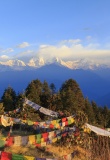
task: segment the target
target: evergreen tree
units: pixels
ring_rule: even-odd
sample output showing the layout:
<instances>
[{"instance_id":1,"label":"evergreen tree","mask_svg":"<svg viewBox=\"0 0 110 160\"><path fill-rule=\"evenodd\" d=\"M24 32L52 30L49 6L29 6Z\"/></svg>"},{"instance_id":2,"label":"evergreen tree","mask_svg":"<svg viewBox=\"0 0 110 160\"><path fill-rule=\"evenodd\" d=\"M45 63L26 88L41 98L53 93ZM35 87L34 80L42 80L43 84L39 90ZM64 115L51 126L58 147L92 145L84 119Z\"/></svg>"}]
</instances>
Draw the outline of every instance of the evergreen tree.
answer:
<instances>
[{"instance_id":1,"label":"evergreen tree","mask_svg":"<svg viewBox=\"0 0 110 160\"><path fill-rule=\"evenodd\" d=\"M61 97L61 93L60 95L59 91L56 95L56 110L58 111L62 111L63 109L63 105Z\"/></svg>"},{"instance_id":2,"label":"evergreen tree","mask_svg":"<svg viewBox=\"0 0 110 160\"><path fill-rule=\"evenodd\" d=\"M108 122L106 126L108 128L110 128L110 108L107 115L107 120Z\"/></svg>"},{"instance_id":3,"label":"evergreen tree","mask_svg":"<svg viewBox=\"0 0 110 160\"><path fill-rule=\"evenodd\" d=\"M93 109L90 102L89 101L87 97L85 100L85 107L84 111L86 114L88 118L88 122L92 124L95 124L95 118Z\"/></svg>"},{"instance_id":4,"label":"evergreen tree","mask_svg":"<svg viewBox=\"0 0 110 160\"><path fill-rule=\"evenodd\" d=\"M41 104L40 97L40 96L42 92L42 82L41 84L40 80L36 79L38 80L33 80L27 87L25 93L25 95L27 98L35 103L40 105Z\"/></svg>"},{"instance_id":5,"label":"evergreen tree","mask_svg":"<svg viewBox=\"0 0 110 160\"><path fill-rule=\"evenodd\" d=\"M50 99L51 97L51 91L47 82L45 80L44 83L42 85L42 91L40 96L41 104L42 106L48 108Z\"/></svg>"},{"instance_id":6,"label":"evergreen tree","mask_svg":"<svg viewBox=\"0 0 110 160\"><path fill-rule=\"evenodd\" d=\"M100 107L98 108L97 119L97 124L100 128L101 127L105 128L105 122L102 112L102 108Z\"/></svg>"},{"instance_id":7,"label":"evergreen tree","mask_svg":"<svg viewBox=\"0 0 110 160\"><path fill-rule=\"evenodd\" d=\"M7 111L5 112L10 111L11 111L15 109L16 107L16 100L17 96L16 98L16 92L12 89L14 88L9 87L6 89L5 90L2 97L1 96L1 100L3 103L4 111Z\"/></svg>"},{"instance_id":8,"label":"evergreen tree","mask_svg":"<svg viewBox=\"0 0 110 160\"><path fill-rule=\"evenodd\" d=\"M40 80L36 79L36 80L31 81L27 87L25 91L25 97L29 99L31 101L39 105L41 105L41 101L40 98L42 91L42 84ZM37 114L37 111L30 106L29 105L27 106L24 105L23 108L22 116L23 118L27 118L31 120L35 118L35 116L36 118L39 117L35 115Z\"/></svg>"},{"instance_id":9,"label":"evergreen tree","mask_svg":"<svg viewBox=\"0 0 110 160\"><path fill-rule=\"evenodd\" d=\"M55 83L52 83L50 84L51 94L55 94L56 92L56 88L54 84Z\"/></svg>"},{"instance_id":10,"label":"evergreen tree","mask_svg":"<svg viewBox=\"0 0 110 160\"><path fill-rule=\"evenodd\" d=\"M25 97L26 96L22 93L18 93L16 103L17 108L18 108L22 109L23 107L23 101Z\"/></svg>"},{"instance_id":11,"label":"evergreen tree","mask_svg":"<svg viewBox=\"0 0 110 160\"><path fill-rule=\"evenodd\" d=\"M4 110L3 103L0 103L0 114L1 116L4 112Z\"/></svg>"},{"instance_id":12,"label":"evergreen tree","mask_svg":"<svg viewBox=\"0 0 110 160\"><path fill-rule=\"evenodd\" d=\"M51 82L50 87L50 97L48 103L49 101L49 109L52 110L56 110L57 106L56 108L57 102L57 97L56 88L53 82L52 84Z\"/></svg>"},{"instance_id":13,"label":"evergreen tree","mask_svg":"<svg viewBox=\"0 0 110 160\"><path fill-rule=\"evenodd\" d=\"M64 82L60 90L61 97L63 105L63 109L65 109L71 112L76 112L78 110L83 110L85 108L85 104L83 95L79 87L79 86L75 80L71 79L70 79L66 81L65 80L65 84Z\"/></svg>"},{"instance_id":14,"label":"evergreen tree","mask_svg":"<svg viewBox=\"0 0 110 160\"><path fill-rule=\"evenodd\" d=\"M102 112L102 108L97 106L97 105L93 100L91 103L93 110L95 118L95 124L98 126L103 126L104 128L103 117Z\"/></svg>"},{"instance_id":15,"label":"evergreen tree","mask_svg":"<svg viewBox=\"0 0 110 160\"><path fill-rule=\"evenodd\" d=\"M110 127L109 123L110 119L110 111L107 106L104 106L102 110L103 120L104 125L105 129L106 127Z\"/></svg>"}]
</instances>

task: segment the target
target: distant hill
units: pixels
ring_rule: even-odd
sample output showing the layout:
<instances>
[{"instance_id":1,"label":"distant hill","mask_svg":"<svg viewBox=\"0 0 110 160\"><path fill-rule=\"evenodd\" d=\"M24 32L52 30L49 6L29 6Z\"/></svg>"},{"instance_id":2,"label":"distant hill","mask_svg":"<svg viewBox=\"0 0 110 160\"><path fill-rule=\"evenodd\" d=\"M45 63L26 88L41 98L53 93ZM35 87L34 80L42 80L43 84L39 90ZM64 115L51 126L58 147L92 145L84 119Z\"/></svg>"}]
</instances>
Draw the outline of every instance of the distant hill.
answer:
<instances>
[{"instance_id":1,"label":"distant hill","mask_svg":"<svg viewBox=\"0 0 110 160\"><path fill-rule=\"evenodd\" d=\"M32 68L21 70L13 70L11 69L7 71L4 71L0 72L0 95L1 97L3 93L5 88L6 88L9 86L13 87L13 89L17 92L15 93L22 92L26 89L27 86L32 80L37 79L41 80L43 82L45 79L50 85L50 83L54 83L57 89L57 90L61 87L62 83L69 79L70 78L72 78L77 81L83 93L84 97L88 97L90 100L94 100L97 104L102 105L107 104L105 105L109 105L110 108L110 103L108 97L108 96L110 92L110 78L107 77L105 68L101 75L101 69L96 71L97 70L93 70L87 69L89 70L79 69L71 69L67 67L62 65L58 65L57 63L50 63L52 64L47 64L38 68ZM110 73L110 70L107 69L107 73Z\"/></svg>"}]
</instances>

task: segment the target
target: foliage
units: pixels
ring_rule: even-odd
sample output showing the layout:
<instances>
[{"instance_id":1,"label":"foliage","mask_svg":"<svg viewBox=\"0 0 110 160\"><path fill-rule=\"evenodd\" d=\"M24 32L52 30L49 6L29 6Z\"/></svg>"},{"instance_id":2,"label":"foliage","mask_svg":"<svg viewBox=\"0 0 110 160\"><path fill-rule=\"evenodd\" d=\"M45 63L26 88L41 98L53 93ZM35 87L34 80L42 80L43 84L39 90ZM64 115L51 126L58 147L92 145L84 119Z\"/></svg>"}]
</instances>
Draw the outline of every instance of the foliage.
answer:
<instances>
[{"instance_id":1,"label":"foliage","mask_svg":"<svg viewBox=\"0 0 110 160\"><path fill-rule=\"evenodd\" d=\"M8 112L6 111L14 110L16 107L16 100L17 96L16 98L16 92L12 89L14 88L8 87L9 88L5 89L4 93L1 99L1 100L3 103L4 111L5 111Z\"/></svg>"},{"instance_id":2,"label":"foliage","mask_svg":"<svg viewBox=\"0 0 110 160\"><path fill-rule=\"evenodd\" d=\"M87 118L89 123L98 126L110 128L110 111L108 107L106 106L102 107L101 105L100 107L93 101L90 102L88 98L84 98L84 97L80 88L76 81L72 79L66 80L61 86L60 90L56 92L56 88L54 84L52 83L49 85L45 80L43 83L39 80L38 79L31 81L26 88L24 93L19 93L18 96L12 87L8 87L8 88L4 90L3 96L1 98L1 102L0 107L1 115L5 110L6 112L10 111L10 112L16 109L17 108L18 108L23 112L18 113L10 114L16 117L20 117L34 119L44 119L47 117L42 114L41 114L37 111L35 111L32 107L28 106L23 106L23 101L25 97L37 104L46 108L56 111L60 113L63 113L63 117L65 115L78 114L79 112L84 113L85 117Z\"/></svg>"},{"instance_id":3,"label":"foliage","mask_svg":"<svg viewBox=\"0 0 110 160\"><path fill-rule=\"evenodd\" d=\"M89 98L85 98L85 107L84 111L88 118L88 123L96 124L95 123L95 117L93 108L91 104L88 99Z\"/></svg>"},{"instance_id":4,"label":"foliage","mask_svg":"<svg viewBox=\"0 0 110 160\"><path fill-rule=\"evenodd\" d=\"M42 85L42 92L40 96L41 105L45 107L46 108L48 108L49 104L49 100L51 96L51 91L49 87L47 82L45 80L44 83Z\"/></svg>"},{"instance_id":5,"label":"foliage","mask_svg":"<svg viewBox=\"0 0 110 160\"><path fill-rule=\"evenodd\" d=\"M1 116L4 112L4 110L3 103L0 103L0 114Z\"/></svg>"},{"instance_id":6,"label":"foliage","mask_svg":"<svg viewBox=\"0 0 110 160\"><path fill-rule=\"evenodd\" d=\"M82 93L79 87L79 86L75 80L71 79L68 80L64 82L66 83L63 83L61 88L60 91L62 101L63 105L63 108L66 109L71 112L76 112L78 110L83 110L85 108L84 103L84 98Z\"/></svg>"}]
</instances>

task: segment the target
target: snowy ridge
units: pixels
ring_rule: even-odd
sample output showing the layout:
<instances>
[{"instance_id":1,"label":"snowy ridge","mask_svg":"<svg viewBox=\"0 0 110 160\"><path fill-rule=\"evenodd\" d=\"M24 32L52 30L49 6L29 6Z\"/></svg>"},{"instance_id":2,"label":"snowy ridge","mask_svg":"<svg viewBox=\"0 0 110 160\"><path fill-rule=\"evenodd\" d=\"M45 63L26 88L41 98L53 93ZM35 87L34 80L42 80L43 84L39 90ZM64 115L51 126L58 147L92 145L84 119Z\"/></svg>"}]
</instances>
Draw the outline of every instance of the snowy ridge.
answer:
<instances>
[{"instance_id":1,"label":"snowy ridge","mask_svg":"<svg viewBox=\"0 0 110 160\"><path fill-rule=\"evenodd\" d=\"M53 64L60 66L64 66L70 69L84 69L84 70L88 69L93 70L101 68L110 68L110 66L101 64L97 64L93 61L91 59L91 61L87 59L83 59L70 61L64 61L58 58L55 58L46 60L40 57L36 58L38 57L34 57L32 58L27 62L25 62L21 60L16 59L14 60L12 59L4 62L0 61L0 67L1 71L5 71L10 69L13 70L19 70L32 69L36 69L46 65Z\"/></svg>"},{"instance_id":2,"label":"snowy ridge","mask_svg":"<svg viewBox=\"0 0 110 160\"><path fill-rule=\"evenodd\" d=\"M26 65L23 61L19 60L15 59L17 60L9 60L5 62L0 62L1 65L14 66L26 66Z\"/></svg>"},{"instance_id":3,"label":"snowy ridge","mask_svg":"<svg viewBox=\"0 0 110 160\"><path fill-rule=\"evenodd\" d=\"M32 58L32 60L31 58L27 64L28 66L35 67L39 68L40 67L46 64L45 63L45 62L43 58Z\"/></svg>"}]
</instances>

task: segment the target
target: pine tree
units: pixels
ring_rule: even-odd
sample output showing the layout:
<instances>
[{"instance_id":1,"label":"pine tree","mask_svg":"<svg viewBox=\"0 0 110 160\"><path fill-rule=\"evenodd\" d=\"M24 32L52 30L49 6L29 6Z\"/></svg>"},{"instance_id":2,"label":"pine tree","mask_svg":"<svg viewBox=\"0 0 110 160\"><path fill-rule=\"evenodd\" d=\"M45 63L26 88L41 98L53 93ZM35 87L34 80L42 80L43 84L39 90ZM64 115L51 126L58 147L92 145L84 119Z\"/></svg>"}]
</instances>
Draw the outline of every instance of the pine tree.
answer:
<instances>
[{"instance_id":1,"label":"pine tree","mask_svg":"<svg viewBox=\"0 0 110 160\"><path fill-rule=\"evenodd\" d=\"M42 91L40 96L41 104L42 106L48 108L50 99L51 97L51 91L47 82L45 80L44 83L42 85Z\"/></svg>"},{"instance_id":2,"label":"pine tree","mask_svg":"<svg viewBox=\"0 0 110 160\"><path fill-rule=\"evenodd\" d=\"M93 101L91 103L93 110L95 118L95 124L98 126L103 126L104 128L104 124L102 112L102 108L101 107L97 107L99 106Z\"/></svg>"},{"instance_id":3,"label":"pine tree","mask_svg":"<svg viewBox=\"0 0 110 160\"><path fill-rule=\"evenodd\" d=\"M55 94L56 92L56 88L54 84L55 83L52 83L50 84L51 94Z\"/></svg>"},{"instance_id":4,"label":"pine tree","mask_svg":"<svg viewBox=\"0 0 110 160\"><path fill-rule=\"evenodd\" d=\"M16 100L17 96L16 98L16 92L12 89L14 88L9 87L6 89L5 90L2 97L1 96L1 100L3 103L4 111L6 111L6 112L14 110L16 107Z\"/></svg>"},{"instance_id":5,"label":"pine tree","mask_svg":"<svg viewBox=\"0 0 110 160\"><path fill-rule=\"evenodd\" d=\"M93 109L91 104L88 99L87 97L85 100L85 107L84 111L86 114L88 118L88 122L91 124L94 124L95 122L95 118Z\"/></svg>"},{"instance_id":6,"label":"pine tree","mask_svg":"<svg viewBox=\"0 0 110 160\"><path fill-rule=\"evenodd\" d=\"M110 111L107 106L104 106L102 110L103 119L104 125L104 127L109 127L110 115Z\"/></svg>"},{"instance_id":7,"label":"pine tree","mask_svg":"<svg viewBox=\"0 0 110 160\"><path fill-rule=\"evenodd\" d=\"M70 79L66 81L65 80L65 84L64 82L60 90L61 97L63 105L63 109L65 109L69 111L70 112L76 112L78 110L83 110L85 108L85 104L83 95L79 87L79 86L75 80L71 79Z\"/></svg>"},{"instance_id":8,"label":"pine tree","mask_svg":"<svg viewBox=\"0 0 110 160\"><path fill-rule=\"evenodd\" d=\"M61 93L60 95L59 91L56 95L56 110L58 111L62 111L63 109L63 105L61 97Z\"/></svg>"},{"instance_id":9,"label":"pine tree","mask_svg":"<svg viewBox=\"0 0 110 160\"><path fill-rule=\"evenodd\" d=\"M25 95L27 98L35 103L40 105L41 104L40 97L40 96L42 92L42 82L41 84L40 80L36 79L38 80L33 80L27 87L25 93Z\"/></svg>"},{"instance_id":10,"label":"pine tree","mask_svg":"<svg viewBox=\"0 0 110 160\"><path fill-rule=\"evenodd\" d=\"M4 112L4 110L3 103L0 103L0 114L1 116Z\"/></svg>"},{"instance_id":11,"label":"pine tree","mask_svg":"<svg viewBox=\"0 0 110 160\"><path fill-rule=\"evenodd\" d=\"M22 109L23 107L23 101L25 97L26 96L22 93L18 93L16 103L17 108L18 108Z\"/></svg>"}]
</instances>

